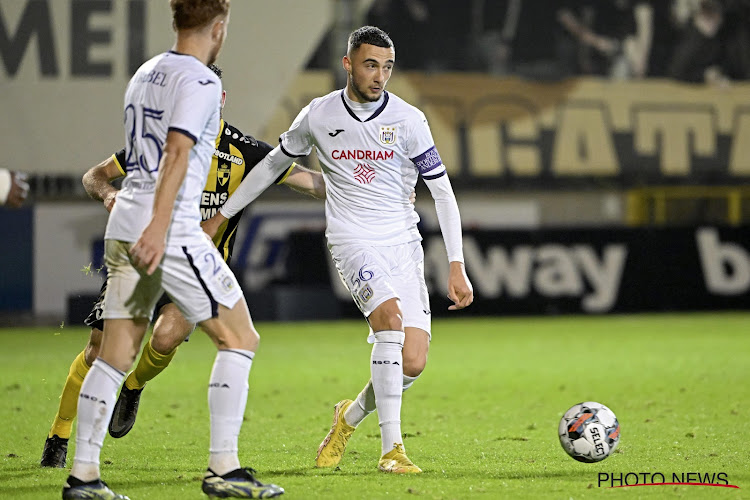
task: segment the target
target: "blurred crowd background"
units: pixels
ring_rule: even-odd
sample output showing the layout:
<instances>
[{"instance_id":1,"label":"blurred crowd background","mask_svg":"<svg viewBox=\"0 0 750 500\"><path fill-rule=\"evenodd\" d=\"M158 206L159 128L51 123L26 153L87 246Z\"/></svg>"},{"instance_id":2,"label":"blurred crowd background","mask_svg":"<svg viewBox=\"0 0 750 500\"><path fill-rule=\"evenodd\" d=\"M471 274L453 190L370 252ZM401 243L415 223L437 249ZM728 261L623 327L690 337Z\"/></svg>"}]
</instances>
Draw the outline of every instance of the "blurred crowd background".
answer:
<instances>
[{"instance_id":1,"label":"blurred crowd background","mask_svg":"<svg viewBox=\"0 0 750 500\"><path fill-rule=\"evenodd\" d=\"M378 0L371 5L366 22L384 28L396 42L398 68L428 71L481 71L496 75L517 75L525 78L547 80L579 75L594 75L620 79L661 77L696 83L726 84L733 80L747 80L750 76L750 0L469 0L462 2L447 2L439 0ZM311 68L328 68L327 47L324 43L309 62Z\"/></svg>"}]
</instances>

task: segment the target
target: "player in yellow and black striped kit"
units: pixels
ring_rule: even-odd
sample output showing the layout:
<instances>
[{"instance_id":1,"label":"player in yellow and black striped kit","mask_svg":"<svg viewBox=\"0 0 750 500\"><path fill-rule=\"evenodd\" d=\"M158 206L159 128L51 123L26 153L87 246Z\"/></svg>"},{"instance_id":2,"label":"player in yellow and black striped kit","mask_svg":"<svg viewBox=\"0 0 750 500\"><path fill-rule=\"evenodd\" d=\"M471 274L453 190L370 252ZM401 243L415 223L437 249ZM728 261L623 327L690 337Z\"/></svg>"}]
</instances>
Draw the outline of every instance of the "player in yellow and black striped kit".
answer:
<instances>
[{"instance_id":1,"label":"player in yellow and black striped kit","mask_svg":"<svg viewBox=\"0 0 750 500\"><path fill-rule=\"evenodd\" d=\"M141 393L146 383L166 368L176 352L177 347L195 326L187 321L165 293L156 307L154 327L150 339L144 346L136 367L125 380L109 426L110 435L119 438L128 433L134 424ZM212 217L234 191L249 171L273 149L270 145L246 135L222 119L210 170L202 196L200 210L204 220ZM72 432L72 423L77 413L77 402L83 379L98 354L103 332L102 308L106 293L106 280L98 299L85 323L92 328L88 344L72 363L61 396L58 410L45 443L41 461L43 467L65 467L68 441ZM102 201L109 212L113 208L118 190L111 184L115 179L125 176L125 150L123 149L87 172L83 178L84 187L92 198ZM293 164L290 168L276 180L278 184L284 184L297 191L319 198L325 197L325 186L321 173ZM230 260L242 211L220 227L213 240L226 261ZM213 70L221 78L221 70L212 65Z\"/></svg>"}]
</instances>

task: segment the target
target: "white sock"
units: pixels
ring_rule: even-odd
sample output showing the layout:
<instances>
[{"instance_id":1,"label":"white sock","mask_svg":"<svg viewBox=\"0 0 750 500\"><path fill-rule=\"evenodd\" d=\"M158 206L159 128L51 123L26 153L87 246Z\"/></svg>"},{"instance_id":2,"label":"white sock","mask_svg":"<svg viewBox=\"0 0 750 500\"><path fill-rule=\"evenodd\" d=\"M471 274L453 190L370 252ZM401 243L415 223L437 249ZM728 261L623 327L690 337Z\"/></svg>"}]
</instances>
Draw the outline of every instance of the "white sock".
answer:
<instances>
[{"instance_id":1,"label":"white sock","mask_svg":"<svg viewBox=\"0 0 750 500\"><path fill-rule=\"evenodd\" d=\"M404 391L404 392L411 387L414 382L419 378L419 375L412 377L404 374L403 377L402 391Z\"/></svg>"},{"instance_id":2,"label":"white sock","mask_svg":"<svg viewBox=\"0 0 750 500\"><path fill-rule=\"evenodd\" d=\"M344 419L346 423L353 427L357 427L366 416L373 412L376 408L375 394L373 388L371 379L364 388L358 395L354 402L349 406L344 414Z\"/></svg>"},{"instance_id":3,"label":"white sock","mask_svg":"<svg viewBox=\"0 0 750 500\"><path fill-rule=\"evenodd\" d=\"M240 468L238 456L238 438L242 424L248 395L248 378L254 355L251 351L236 349L218 350L213 367L208 392L208 401L210 413L210 450L209 466L216 474L221 475L233 470Z\"/></svg>"},{"instance_id":4,"label":"white sock","mask_svg":"<svg viewBox=\"0 0 750 500\"><path fill-rule=\"evenodd\" d=\"M99 466L100 453L117 398L117 393L126 375L102 360L97 358L93 363L83 382L78 401L75 459L70 474L75 477L85 482L91 481L100 477Z\"/></svg>"},{"instance_id":5,"label":"white sock","mask_svg":"<svg viewBox=\"0 0 750 500\"><path fill-rule=\"evenodd\" d=\"M344 414L344 418L347 424L355 428L371 413L376 409L375 396L371 379L368 382L364 389L360 392L354 402L349 406ZM419 378L419 375L413 377L403 374L402 390L405 391Z\"/></svg>"},{"instance_id":6,"label":"white sock","mask_svg":"<svg viewBox=\"0 0 750 500\"><path fill-rule=\"evenodd\" d=\"M399 331L381 331L375 333L375 342L373 346L371 357L371 379L375 397L381 431L382 455L386 454L394 448L394 444L402 443L400 420L403 378L403 364L402 353L404 333Z\"/></svg>"}]
</instances>

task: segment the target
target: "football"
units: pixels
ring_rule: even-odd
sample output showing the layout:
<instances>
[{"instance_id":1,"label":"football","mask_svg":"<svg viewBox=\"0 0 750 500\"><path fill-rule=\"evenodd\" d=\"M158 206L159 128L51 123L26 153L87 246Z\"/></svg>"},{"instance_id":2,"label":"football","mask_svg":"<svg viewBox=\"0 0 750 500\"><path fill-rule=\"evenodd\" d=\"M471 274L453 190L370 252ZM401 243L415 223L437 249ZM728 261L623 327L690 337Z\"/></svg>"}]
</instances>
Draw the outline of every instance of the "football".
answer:
<instances>
[{"instance_id":1,"label":"football","mask_svg":"<svg viewBox=\"0 0 750 500\"><path fill-rule=\"evenodd\" d=\"M559 440L566 453L576 460L587 463L597 462L605 459L615 450L619 442L620 434L620 426L616 416L607 406L596 402L583 402L573 406L565 412L559 424Z\"/></svg>"}]
</instances>

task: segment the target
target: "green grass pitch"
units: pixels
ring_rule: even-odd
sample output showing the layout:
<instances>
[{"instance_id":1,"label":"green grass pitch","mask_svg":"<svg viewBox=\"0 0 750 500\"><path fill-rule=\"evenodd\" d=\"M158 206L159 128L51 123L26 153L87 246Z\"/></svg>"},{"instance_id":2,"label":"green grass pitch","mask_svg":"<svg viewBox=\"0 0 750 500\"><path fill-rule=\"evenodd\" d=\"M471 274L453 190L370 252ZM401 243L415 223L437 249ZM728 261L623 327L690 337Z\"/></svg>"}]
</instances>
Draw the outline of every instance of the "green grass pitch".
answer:
<instances>
[{"instance_id":1,"label":"green grass pitch","mask_svg":"<svg viewBox=\"0 0 750 500\"><path fill-rule=\"evenodd\" d=\"M364 421L354 435L339 470L315 470L314 452L330 426L333 406L338 400L356 395L370 375L364 321L258 324L263 339L250 376L250 395L240 441L241 463L256 468L260 479L283 485L288 499L333 498L495 499L500 498L750 498L750 447L746 433L750 419L750 313L578 317L435 320L429 364L421 379L405 394L402 425L407 453L425 472L417 477L393 477L377 472L380 444L376 414ZM136 499L200 499L200 478L207 462L208 418L206 387L215 350L205 335L199 332L180 349L171 366L146 387L134 431L121 440L106 438L102 455L102 477L116 490ZM0 499L57 499L68 470L39 469L38 461L68 367L87 339L86 329L64 327L0 330ZM557 435L558 419L569 406L587 399L602 402L614 410L623 428L619 451L603 462L585 465L572 460L561 450ZM598 473L726 473L729 482L741 489L701 486L653 486L612 489L598 486ZM72 463L74 444L72 439L67 465Z\"/></svg>"}]
</instances>

